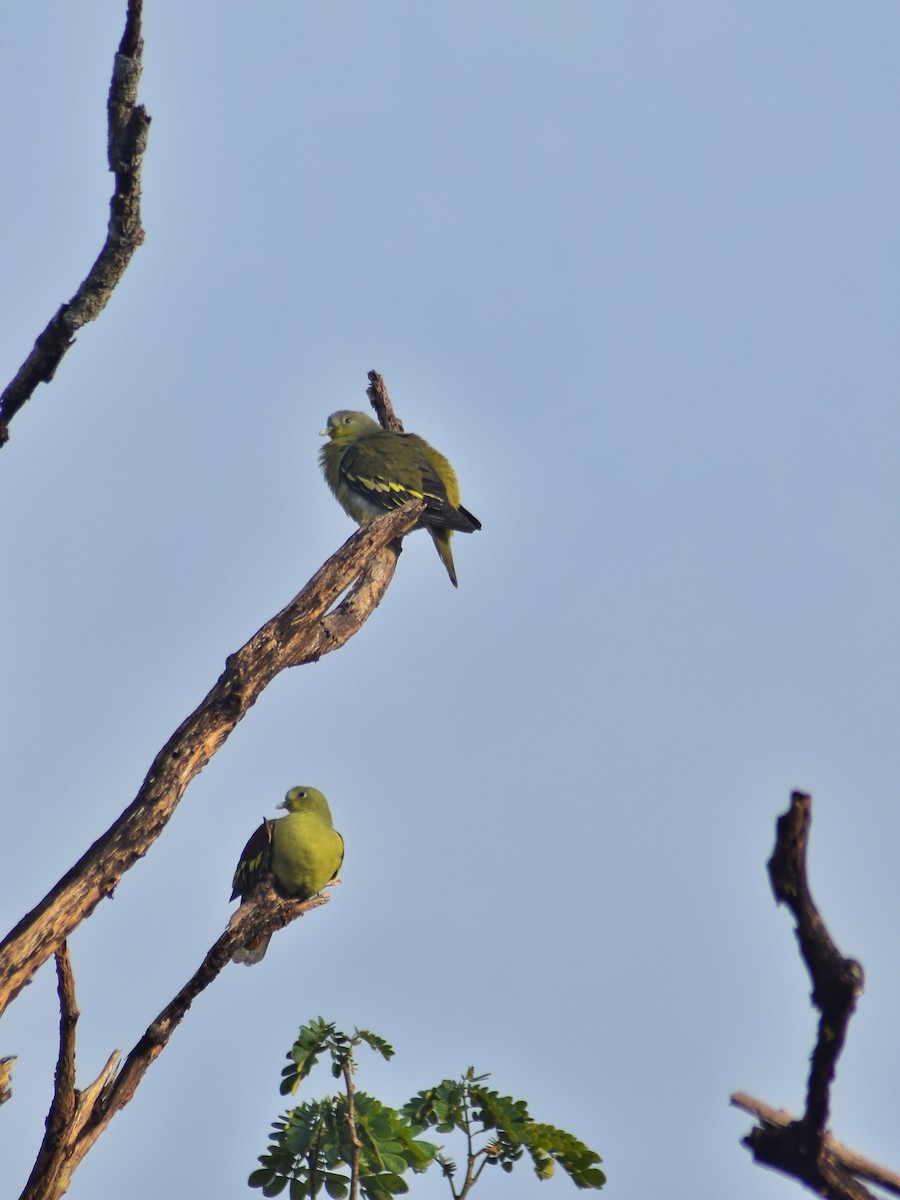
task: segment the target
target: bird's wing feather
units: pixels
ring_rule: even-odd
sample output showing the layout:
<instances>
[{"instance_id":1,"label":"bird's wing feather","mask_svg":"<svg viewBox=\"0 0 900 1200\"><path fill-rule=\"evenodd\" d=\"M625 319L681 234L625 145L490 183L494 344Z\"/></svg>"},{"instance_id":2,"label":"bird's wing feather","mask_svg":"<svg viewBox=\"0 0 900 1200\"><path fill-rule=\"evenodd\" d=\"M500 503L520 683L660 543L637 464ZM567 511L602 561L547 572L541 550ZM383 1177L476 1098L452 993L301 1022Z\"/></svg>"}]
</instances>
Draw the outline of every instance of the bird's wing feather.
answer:
<instances>
[{"instance_id":1,"label":"bird's wing feather","mask_svg":"<svg viewBox=\"0 0 900 1200\"><path fill-rule=\"evenodd\" d=\"M252 892L264 872L269 869L274 821L264 818L262 823L248 841L240 857L233 879L232 900L239 897L243 900Z\"/></svg>"},{"instance_id":2,"label":"bird's wing feather","mask_svg":"<svg viewBox=\"0 0 900 1200\"><path fill-rule=\"evenodd\" d=\"M340 841L341 848L340 855L340 859L333 873L332 878L333 880L339 874L344 858L344 840L341 834L335 830L335 833Z\"/></svg>"},{"instance_id":3,"label":"bird's wing feather","mask_svg":"<svg viewBox=\"0 0 900 1200\"><path fill-rule=\"evenodd\" d=\"M465 531L470 532L481 530L482 525L479 519L461 505L457 508L457 514L461 517L468 523L466 527ZM456 528L462 529L462 526L456 526Z\"/></svg>"},{"instance_id":4,"label":"bird's wing feather","mask_svg":"<svg viewBox=\"0 0 900 1200\"><path fill-rule=\"evenodd\" d=\"M447 489L436 468L412 440L404 445L402 461L385 454L378 437L363 438L347 449L340 463L340 473L346 485L373 505L385 511L393 510L412 500L424 499L428 508L420 523L433 528L471 532L480 527L480 522L465 510L453 508ZM403 435L412 438L416 435Z\"/></svg>"},{"instance_id":5,"label":"bird's wing feather","mask_svg":"<svg viewBox=\"0 0 900 1200\"><path fill-rule=\"evenodd\" d=\"M373 503L386 510L399 507L411 500L424 498L443 499L447 494L440 480L428 467L427 462L419 461L415 454L404 454L403 462L397 462L396 457L385 453L383 441L378 437L362 438L347 449L341 461L340 472L348 486L363 494Z\"/></svg>"}]
</instances>

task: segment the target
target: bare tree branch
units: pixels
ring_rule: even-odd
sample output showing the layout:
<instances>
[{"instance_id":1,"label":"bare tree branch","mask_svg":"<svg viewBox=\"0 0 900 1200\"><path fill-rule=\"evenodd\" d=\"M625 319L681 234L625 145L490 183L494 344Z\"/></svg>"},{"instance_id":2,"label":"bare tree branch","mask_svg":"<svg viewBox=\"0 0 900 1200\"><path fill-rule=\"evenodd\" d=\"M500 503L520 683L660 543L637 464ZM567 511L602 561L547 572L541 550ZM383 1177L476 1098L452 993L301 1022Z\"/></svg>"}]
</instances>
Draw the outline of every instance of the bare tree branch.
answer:
<instances>
[{"instance_id":1,"label":"bare tree branch","mask_svg":"<svg viewBox=\"0 0 900 1200\"><path fill-rule=\"evenodd\" d=\"M36 341L35 346L0 397L0 447L9 440L9 423L32 395L39 383L50 381L74 340L74 334L103 310L138 246L144 241L140 210L141 168L146 147L150 118L142 105L136 104L143 46L141 26L143 0L128 0L126 25L114 63L108 102L108 128L107 149L109 169L115 174L107 236L101 252L73 297L60 307Z\"/></svg>"},{"instance_id":2,"label":"bare tree branch","mask_svg":"<svg viewBox=\"0 0 900 1200\"><path fill-rule=\"evenodd\" d=\"M367 373L370 383L367 389L367 395L382 427L389 430L402 433L404 429L402 421L396 415L383 377L374 370Z\"/></svg>"},{"instance_id":3,"label":"bare tree branch","mask_svg":"<svg viewBox=\"0 0 900 1200\"><path fill-rule=\"evenodd\" d=\"M55 1164L67 1140L77 1109L77 1100L75 1086L75 1056L76 1028L79 1015L75 999L74 983L67 946L64 942L56 952L57 983L60 1006L60 1044L55 1077L54 1092L46 1123L45 1135L25 1190L26 1196L33 1183L55 1179L58 1172Z\"/></svg>"},{"instance_id":4,"label":"bare tree branch","mask_svg":"<svg viewBox=\"0 0 900 1200\"><path fill-rule=\"evenodd\" d=\"M844 958L837 949L814 903L807 883L806 854L811 823L811 797L795 791L789 809L778 821L776 842L768 868L776 901L788 905L797 922L796 935L813 984L812 1001L821 1013L818 1038L813 1053L807 1093L807 1106L803 1120L812 1134L825 1128L829 1114L829 1092L850 1020L863 987L862 966L854 960Z\"/></svg>"},{"instance_id":5,"label":"bare tree branch","mask_svg":"<svg viewBox=\"0 0 900 1200\"><path fill-rule=\"evenodd\" d=\"M66 1154L67 1148L77 1142L78 1137L93 1109L98 1096L114 1071L120 1056L118 1051L111 1055L97 1079L85 1089L75 1092L75 1108L68 1126L62 1130L60 1138L52 1147L53 1152L35 1164L20 1200L58 1200L67 1190L74 1165L70 1167Z\"/></svg>"},{"instance_id":6,"label":"bare tree branch","mask_svg":"<svg viewBox=\"0 0 900 1200\"><path fill-rule=\"evenodd\" d=\"M78 1015L70 966L65 946L57 953L61 1014L61 1045L55 1093L47 1120L47 1132L36 1163L19 1200L57 1200L69 1188L74 1171L106 1128L111 1120L133 1097L148 1068L161 1053L197 996L215 980L240 945L262 934L271 933L329 901L327 893L302 901L292 900L276 891L271 875L261 882L252 898L235 912L225 931L212 946L191 978L153 1021L116 1071L122 1053L114 1051L100 1075L85 1091L76 1091L74 1072L75 1026Z\"/></svg>"},{"instance_id":7,"label":"bare tree branch","mask_svg":"<svg viewBox=\"0 0 900 1200\"><path fill-rule=\"evenodd\" d=\"M0 1058L0 1106L12 1097L12 1072L18 1057L13 1055Z\"/></svg>"},{"instance_id":8,"label":"bare tree branch","mask_svg":"<svg viewBox=\"0 0 900 1200\"><path fill-rule=\"evenodd\" d=\"M195 711L179 727L157 755L134 801L45 897L0 943L0 1014L46 960L103 898L111 895L125 871L144 855L169 821L189 782L199 773L271 681L286 668L316 661L324 654L339 648L357 631L376 608L394 575L402 536L414 528L424 509L424 501L415 501L362 527L325 563L289 605L265 624L244 646L228 658L222 675ZM349 586L351 591L333 611L328 610Z\"/></svg>"},{"instance_id":9,"label":"bare tree branch","mask_svg":"<svg viewBox=\"0 0 900 1200\"><path fill-rule=\"evenodd\" d=\"M805 1112L797 1121L737 1092L730 1101L754 1113L761 1121L743 1140L757 1161L793 1176L817 1194L836 1200L871 1200L872 1194L855 1176L874 1177L849 1165L847 1152L835 1153L836 1143L827 1130L831 1087L849 1023L863 987L863 972L860 963L843 957L836 947L812 899L807 880L806 860L811 820L811 796L794 791L789 809L777 821L776 842L768 867L776 903L786 903L796 919L796 935L812 981L812 999L820 1014L817 1040L811 1058ZM868 1162L854 1155L857 1162Z\"/></svg>"},{"instance_id":10,"label":"bare tree branch","mask_svg":"<svg viewBox=\"0 0 900 1200\"><path fill-rule=\"evenodd\" d=\"M865 1158L836 1140L830 1133L826 1133L825 1143L828 1154L832 1156L837 1164L852 1175L865 1179L900 1197L900 1175ZM755 1117L763 1124L782 1129L796 1123L796 1119L786 1110L776 1110L745 1093L735 1093L731 1098L731 1104Z\"/></svg>"}]
</instances>

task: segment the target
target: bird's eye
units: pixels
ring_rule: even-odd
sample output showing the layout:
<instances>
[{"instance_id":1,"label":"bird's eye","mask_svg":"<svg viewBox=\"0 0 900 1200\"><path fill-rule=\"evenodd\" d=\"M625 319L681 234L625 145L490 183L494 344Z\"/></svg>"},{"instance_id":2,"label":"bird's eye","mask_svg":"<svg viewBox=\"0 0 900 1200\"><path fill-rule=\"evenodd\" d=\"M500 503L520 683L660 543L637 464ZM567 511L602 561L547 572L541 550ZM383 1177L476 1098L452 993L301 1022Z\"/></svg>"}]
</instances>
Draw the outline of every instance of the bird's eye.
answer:
<instances>
[{"instance_id":1,"label":"bird's eye","mask_svg":"<svg viewBox=\"0 0 900 1200\"><path fill-rule=\"evenodd\" d=\"M352 417L348 416L344 418L343 423L345 425L351 425L353 420Z\"/></svg>"}]
</instances>

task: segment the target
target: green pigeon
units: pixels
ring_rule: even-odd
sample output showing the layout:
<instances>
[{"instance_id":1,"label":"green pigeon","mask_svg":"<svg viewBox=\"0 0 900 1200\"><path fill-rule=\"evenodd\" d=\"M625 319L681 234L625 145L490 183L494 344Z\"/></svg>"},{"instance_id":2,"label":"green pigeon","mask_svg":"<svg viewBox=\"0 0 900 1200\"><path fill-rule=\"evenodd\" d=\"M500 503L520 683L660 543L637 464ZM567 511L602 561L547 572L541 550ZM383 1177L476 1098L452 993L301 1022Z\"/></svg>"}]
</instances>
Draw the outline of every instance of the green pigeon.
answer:
<instances>
[{"instance_id":1,"label":"green pigeon","mask_svg":"<svg viewBox=\"0 0 900 1200\"><path fill-rule=\"evenodd\" d=\"M450 544L453 530L470 533L481 529L481 522L460 504L459 484L448 460L417 434L388 431L363 412L341 410L331 414L321 434L331 439L320 450L319 460L328 486L346 512L361 525L414 499L425 499L427 508L418 525L427 528L453 585L458 585Z\"/></svg>"},{"instance_id":2,"label":"green pigeon","mask_svg":"<svg viewBox=\"0 0 900 1200\"><path fill-rule=\"evenodd\" d=\"M264 819L244 848L234 875L231 899L239 897L242 903L250 898L264 872L271 871L280 890L297 899L307 899L318 894L337 874L343 861L344 845L342 837L333 827L329 806L323 794L313 787L297 786L290 789L278 807L287 810L287 815L274 820ZM233 954L233 961L253 965L264 957L272 934L266 934L240 947Z\"/></svg>"}]
</instances>

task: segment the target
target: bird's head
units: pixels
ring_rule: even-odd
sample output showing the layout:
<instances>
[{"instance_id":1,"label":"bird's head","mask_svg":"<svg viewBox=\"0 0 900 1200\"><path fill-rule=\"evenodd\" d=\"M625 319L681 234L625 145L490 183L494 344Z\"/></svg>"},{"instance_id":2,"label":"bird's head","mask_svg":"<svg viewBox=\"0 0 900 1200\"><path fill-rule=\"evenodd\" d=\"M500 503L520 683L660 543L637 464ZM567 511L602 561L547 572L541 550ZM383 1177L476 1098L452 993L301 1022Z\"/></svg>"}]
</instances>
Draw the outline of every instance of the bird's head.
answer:
<instances>
[{"instance_id":1,"label":"bird's head","mask_svg":"<svg viewBox=\"0 0 900 1200\"><path fill-rule=\"evenodd\" d=\"M302 785L293 787L287 792L284 800L277 807L291 813L305 812L314 813L331 823L331 816L327 800L321 792L314 788Z\"/></svg>"},{"instance_id":2,"label":"bird's head","mask_svg":"<svg viewBox=\"0 0 900 1200\"><path fill-rule=\"evenodd\" d=\"M326 427L320 431L320 436L326 436L337 442L349 441L381 431L381 427L374 419L363 412L347 410L340 410L331 414L328 418Z\"/></svg>"}]
</instances>

